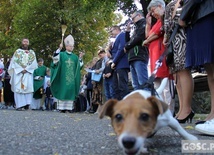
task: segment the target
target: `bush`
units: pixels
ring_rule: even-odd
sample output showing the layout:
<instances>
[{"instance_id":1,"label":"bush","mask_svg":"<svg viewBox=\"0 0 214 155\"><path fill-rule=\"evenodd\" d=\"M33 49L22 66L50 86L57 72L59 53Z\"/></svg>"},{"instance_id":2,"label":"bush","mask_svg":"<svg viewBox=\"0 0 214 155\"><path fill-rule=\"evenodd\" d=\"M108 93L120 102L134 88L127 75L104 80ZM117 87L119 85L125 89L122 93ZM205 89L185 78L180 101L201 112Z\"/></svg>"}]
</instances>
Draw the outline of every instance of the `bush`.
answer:
<instances>
[{"instance_id":1,"label":"bush","mask_svg":"<svg viewBox=\"0 0 214 155\"><path fill-rule=\"evenodd\" d=\"M206 114L210 113L211 107L211 96L209 91L205 91L201 92L196 92L193 94L192 101L192 108L195 113L202 114ZM177 112L179 108L179 102L177 94L175 97L175 111Z\"/></svg>"}]
</instances>

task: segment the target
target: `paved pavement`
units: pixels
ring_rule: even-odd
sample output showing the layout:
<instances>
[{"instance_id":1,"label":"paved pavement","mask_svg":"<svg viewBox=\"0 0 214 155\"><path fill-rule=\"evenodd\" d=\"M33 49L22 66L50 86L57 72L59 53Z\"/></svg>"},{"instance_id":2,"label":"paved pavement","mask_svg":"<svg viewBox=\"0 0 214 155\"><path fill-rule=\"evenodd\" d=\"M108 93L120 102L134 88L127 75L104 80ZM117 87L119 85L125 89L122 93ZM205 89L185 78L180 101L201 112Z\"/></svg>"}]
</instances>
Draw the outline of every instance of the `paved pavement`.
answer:
<instances>
[{"instance_id":1,"label":"paved pavement","mask_svg":"<svg viewBox=\"0 0 214 155\"><path fill-rule=\"evenodd\" d=\"M116 136L110 124L110 119L107 118L100 120L96 114L74 113L65 113L42 111L32 111L0 110L0 155L122 155L123 153L118 146ZM155 136L147 140L146 143L149 149L150 154L171 155L181 154L181 137L169 128L160 129ZM194 124L185 124L184 127L191 133L199 137L199 139L209 140L213 140L214 137L200 134L192 128Z\"/></svg>"}]
</instances>

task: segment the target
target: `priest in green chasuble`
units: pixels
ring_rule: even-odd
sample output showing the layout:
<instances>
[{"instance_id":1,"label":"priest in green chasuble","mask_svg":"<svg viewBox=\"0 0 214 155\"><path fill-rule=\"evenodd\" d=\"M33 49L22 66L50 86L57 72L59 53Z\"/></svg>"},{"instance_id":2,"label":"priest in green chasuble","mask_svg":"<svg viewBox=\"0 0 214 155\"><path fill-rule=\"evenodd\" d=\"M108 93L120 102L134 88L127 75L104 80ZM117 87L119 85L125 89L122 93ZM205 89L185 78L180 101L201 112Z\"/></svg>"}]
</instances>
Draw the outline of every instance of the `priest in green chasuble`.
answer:
<instances>
[{"instance_id":1,"label":"priest in green chasuble","mask_svg":"<svg viewBox=\"0 0 214 155\"><path fill-rule=\"evenodd\" d=\"M62 112L66 112L66 111L70 112L74 109L73 102L78 94L79 94L80 84L80 78L81 80L80 73L80 68L82 64L80 62L79 57L75 54L73 53L74 45L74 41L73 37L70 35L65 38L64 42L66 50L65 51L61 51L61 50L63 46L61 43L60 46L55 53L53 57L53 62L51 65L51 91L54 97L59 100L58 106L57 108Z\"/></svg>"}]
</instances>

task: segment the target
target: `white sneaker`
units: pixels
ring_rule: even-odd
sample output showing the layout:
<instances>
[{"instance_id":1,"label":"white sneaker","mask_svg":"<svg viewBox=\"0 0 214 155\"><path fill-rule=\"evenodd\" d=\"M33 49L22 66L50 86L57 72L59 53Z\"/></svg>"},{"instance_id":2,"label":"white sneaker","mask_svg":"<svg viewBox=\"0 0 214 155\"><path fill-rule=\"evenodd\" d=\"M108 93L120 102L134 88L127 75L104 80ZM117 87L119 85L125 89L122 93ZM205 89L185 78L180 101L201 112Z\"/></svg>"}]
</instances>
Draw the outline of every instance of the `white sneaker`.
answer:
<instances>
[{"instance_id":1,"label":"white sneaker","mask_svg":"<svg viewBox=\"0 0 214 155\"><path fill-rule=\"evenodd\" d=\"M209 135L214 135L214 119L207 121L203 124L198 124L195 126L195 130L196 130L202 133Z\"/></svg>"},{"instance_id":2,"label":"white sneaker","mask_svg":"<svg viewBox=\"0 0 214 155\"><path fill-rule=\"evenodd\" d=\"M97 110L94 114L99 114Z\"/></svg>"}]
</instances>

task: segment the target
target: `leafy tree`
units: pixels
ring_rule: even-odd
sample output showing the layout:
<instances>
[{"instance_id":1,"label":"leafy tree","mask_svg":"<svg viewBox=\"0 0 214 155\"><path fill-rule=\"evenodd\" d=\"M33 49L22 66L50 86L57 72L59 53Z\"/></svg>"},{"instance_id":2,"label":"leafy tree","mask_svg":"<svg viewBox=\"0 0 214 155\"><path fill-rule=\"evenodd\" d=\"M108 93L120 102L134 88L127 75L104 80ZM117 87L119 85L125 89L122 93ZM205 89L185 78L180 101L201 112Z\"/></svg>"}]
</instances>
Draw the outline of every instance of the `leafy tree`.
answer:
<instances>
[{"instance_id":1,"label":"leafy tree","mask_svg":"<svg viewBox=\"0 0 214 155\"><path fill-rule=\"evenodd\" d=\"M133 1L127 0L95 0L51 0L1 0L0 5L0 48L2 53L6 55L11 55L20 44L22 38L25 37L29 38L31 45L37 53L37 57L47 58L48 55L53 53L61 42L61 25L66 23L67 27L66 36L71 33L75 39L75 49L76 55L80 51L86 52L85 61L86 62L90 60L95 56L97 51L100 46L103 47L108 40L108 32L106 31L111 25L119 23L120 18L122 17L113 13L118 7L126 14L130 14L135 8ZM143 8L146 8L150 0L142 0L140 1L143 5Z\"/></svg>"},{"instance_id":2,"label":"leafy tree","mask_svg":"<svg viewBox=\"0 0 214 155\"><path fill-rule=\"evenodd\" d=\"M59 41L61 34L59 33L61 33L58 14L56 10L59 10L59 6L57 2L58 1L51 1L51 3L46 0L25 0L22 4L17 7L19 11L20 10L14 18L13 23L13 28L14 32L15 32L13 36L14 40L17 40L16 44L16 48L20 43L22 38L29 38L30 42L31 45L36 52L38 58L39 57L47 58L48 54L52 54L52 50L57 48L56 43L61 41Z\"/></svg>"},{"instance_id":3,"label":"leafy tree","mask_svg":"<svg viewBox=\"0 0 214 155\"><path fill-rule=\"evenodd\" d=\"M65 23L68 27L65 36L71 33L75 39L75 50L77 55L79 51L83 51L87 53L85 58L87 62L94 56L99 46L102 46L106 41L107 43L108 36L107 32L105 28L113 24L113 20L115 16L113 12L116 8L114 0L104 1L84 0L55 0L51 1L47 0L25 0L14 6L18 10L11 20L9 20L12 24L12 29L9 34L10 34L10 38L7 42L11 41L14 44L10 46L15 50L20 44L22 38L26 37L30 39L31 46L33 47L37 54L37 57L47 58L48 55L53 53L61 42L61 25Z\"/></svg>"},{"instance_id":4,"label":"leafy tree","mask_svg":"<svg viewBox=\"0 0 214 155\"><path fill-rule=\"evenodd\" d=\"M1 0L0 3L0 51L1 49L0 54L1 58L4 55L6 57L12 54L13 53L12 50L13 42L11 37L13 34L12 29L12 25L13 19L17 12L18 11L16 6L20 4L24 0Z\"/></svg>"},{"instance_id":5,"label":"leafy tree","mask_svg":"<svg viewBox=\"0 0 214 155\"><path fill-rule=\"evenodd\" d=\"M119 0L117 4L117 5L120 10L124 10L123 11L126 15L130 15L130 13L132 13L135 9L136 11L136 7L133 1L127 0ZM152 1L150 0L138 0L141 4L142 5L142 9L144 13L144 15L145 17L148 12L147 11L148 4ZM172 0L163 0L167 3L171 1Z\"/></svg>"}]
</instances>

